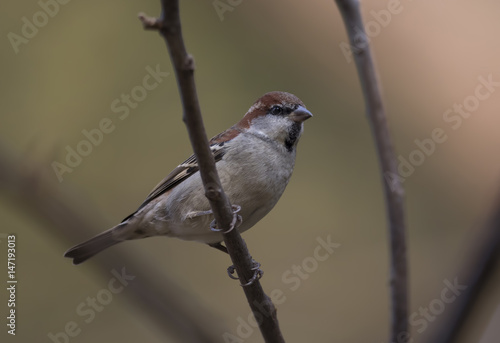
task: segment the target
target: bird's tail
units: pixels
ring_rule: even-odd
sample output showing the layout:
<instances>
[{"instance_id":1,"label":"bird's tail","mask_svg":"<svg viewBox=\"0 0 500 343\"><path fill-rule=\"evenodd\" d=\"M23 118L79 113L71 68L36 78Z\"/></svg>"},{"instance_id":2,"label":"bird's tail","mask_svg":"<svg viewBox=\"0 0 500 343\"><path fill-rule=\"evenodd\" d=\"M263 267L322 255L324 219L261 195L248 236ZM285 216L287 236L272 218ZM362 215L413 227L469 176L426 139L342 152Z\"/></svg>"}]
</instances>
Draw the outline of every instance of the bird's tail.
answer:
<instances>
[{"instance_id":1,"label":"bird's tail","mask_svg":"<svg viewBox=\"0 0 500 343\"><path fill-rule=\"evenodd\" d=\"M122 227L127 225L127 223L122 223L90 239L71 248L65 252L64 257L72 258L75 265L79 264L90 258L103 250L123 241L124 240L117 239L117 230L120 230Z\"/></svg>"}]
</instances>

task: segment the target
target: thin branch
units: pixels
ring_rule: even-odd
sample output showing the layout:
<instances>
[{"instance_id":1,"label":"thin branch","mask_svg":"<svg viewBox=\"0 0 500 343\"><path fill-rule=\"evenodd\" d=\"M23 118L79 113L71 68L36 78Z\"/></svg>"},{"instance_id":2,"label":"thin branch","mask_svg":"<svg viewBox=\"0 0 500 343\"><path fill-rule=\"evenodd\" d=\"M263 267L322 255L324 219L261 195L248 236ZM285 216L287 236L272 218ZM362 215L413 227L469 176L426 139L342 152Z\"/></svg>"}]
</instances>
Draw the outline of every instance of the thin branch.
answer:
<instances>
[{"instance_id":1,"label":"thin branch","mask_svg":"<svg viewBox=\"0 0 500 343\"><path fill-rule=\"evenodd\" d=\"M390 183L385 181L388 176L398 176L396 159L389 132L376 72L371 55L368 38L365 32L359 7L359 0L335 0L343 18L356 64L366 105L366 112L375 140L382 176L389 226L391 268L390 269L391 301L391 342L400 342L408 333L408 286L404 207L404 192L399 177L392 177Z\"/></svg>"},{"instance_id":2,"label":"thin branch","mask_svg":"<svg viewBox=\"0 0 500 343\"><path fill-rule=\"evenodd\" d=\"M137 263L137 259L116 249L113 254L100 259L100 263L93 263L96 270L105 278L109 279L111 270L121 271L124 266L127 273L136 277L129 284L124 294L133 300L134 304L151 318L167 336L175 335L179 341L195 343L203 342L210 343L219 342L226 329L213 319L214 315L192 301L194 296L165 276L158 277L158 271L152 269L146 265ZM60 185L54 183L55 177L44 174L45 168L11 156L0 143L0 187L3 195L9 195L9 200L17 204L21 210L40 219L47 231L51 233L53 237L64 241L64 246L69 242L81 241L96 227L102 226L104 220L97 220L98 212L90 203L86 203L82 198L80 192L76 191L71 196L61 194Z\"/></svg>"},{"instance_id":3,"label":"thin branch","mask_svg":"<svg viewBox=\"0 0 500 343\"><path fill-rule=\"evenodd\" d=\"M500 192L496 202L496 208L479 235L479 243L475 245L473 249L463 261L463 270L459 272L458 283L467 287L459 297L451 304L447 304L445 313L441 314L445 319L429 341L437 343L451 343L459 341L460 335L474 312L475 306L480 298L483 291L498 270L498 263L500 260Z\"/></svg>"},{"instance_id":4,"label":"thin branch","mask_svg":"<svg viewBox=\"0 0 500 343\"><path fill-rule=\"evenodd\" d=\"M194 77L194 61L192 56L187 53L182 35L179 7L179 0L162 0L162 16L158 19L150 18L141 13L139 16L145 28L158 30L165 40L174 67L184 111L183 119L187 127L191 143L199 165L201 177L205 188L205 193L210 203L218 228L228 232L223 235L225 244L236 270L249 304L256 318L263 336L266 342L285 342L279 327L275 306L263 290L259 280L254 278L255 273L253 260L238 230L229 230L232 226L234 216L231 205L222 188L215 166L215 162L210 149L201 114Z\"/></svg>"}]
</instances>

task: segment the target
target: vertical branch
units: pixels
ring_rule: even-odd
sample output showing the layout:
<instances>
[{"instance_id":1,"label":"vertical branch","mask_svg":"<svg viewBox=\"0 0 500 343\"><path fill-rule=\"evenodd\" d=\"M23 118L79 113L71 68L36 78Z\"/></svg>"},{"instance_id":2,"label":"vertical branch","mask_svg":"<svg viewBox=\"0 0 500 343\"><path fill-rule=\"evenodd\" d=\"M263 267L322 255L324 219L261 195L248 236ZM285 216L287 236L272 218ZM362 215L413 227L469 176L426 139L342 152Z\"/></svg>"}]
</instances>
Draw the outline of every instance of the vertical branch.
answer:
<instances>
[{"instance_id":1,"label":"vertical branch","mask_svg":"<svg viewBox=\"0 0 500 343\"><path fill-rule=\"evenodd\" d=\"M356 64L366 106L366 112L374 137L381 169L389 226L390 248L390 260L391 266L390 270L391 304L391 342L399 342L408 335L408 302L407 265L404 208L403 202L404 192L400 180L397 176L397 164L388 128L379 85L367 38L361 16L358 0L335 0L343 18ZM386 177L392 181L385 182Z\"/></svg>"},{"instance_id":2,"label":"vertical branch","mask_svg":"<svg viewBox=\"0 0 500 343\"><path fill-rule=\"evenodd\" d=\"M276 310L271 300L264 292L258 278L254 278L255 273L253 260L238 230L227 230L234 225L233 220L234 216L231 205L222 188L220 180L215 167L215 162L210 149L201 114L194 77L194 59L187 53L182 35L178 0L162 0L162 14L159 19L151 18L141 14L139 16L145 28L158 30L165 40L174 68L184 111L183 119L187 127L190 139L199 167L201 176L210 205L219 229L228 232L223 234L225 244L235 268L250 306L258 323L262 334L266 342L284 342L278 323Z\"/></svg>"}]
</instances>

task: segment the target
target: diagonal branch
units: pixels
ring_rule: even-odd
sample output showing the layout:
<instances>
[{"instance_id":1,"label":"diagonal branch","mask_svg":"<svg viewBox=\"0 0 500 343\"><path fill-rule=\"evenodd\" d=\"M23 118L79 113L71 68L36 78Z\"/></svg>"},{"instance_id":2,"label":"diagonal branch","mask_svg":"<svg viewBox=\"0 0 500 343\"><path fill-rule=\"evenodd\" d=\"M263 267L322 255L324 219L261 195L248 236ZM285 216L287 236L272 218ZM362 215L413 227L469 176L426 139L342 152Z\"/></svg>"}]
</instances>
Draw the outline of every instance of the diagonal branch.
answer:
<instances>
[{"instance_id":1,"label":"diagonal branch","mask_svg":"<svg viewBox=\"0 0 500 343\"><path fill-rule=\"evenodd\" d=\"M359 0L335 0L343 18L356 64L366 105L366 113L371 126L375 141L382 174L389 226L391 269L390 267L391 303L391 342L398 342L408 334L408 286L404 207L404 191L400 180L397 176L397 163L388 128L379 85L375 68L371 55L368 38L365 32L359 8ZM390 180L386 184L385 179Z\"/></svg>"},{"instance_id":2,"label":"diagonal branch","mask_svg":"<svg viewBox=\"0 0 500 343\"><path fill-rule=\"evenodd\" d=\"M225 231L231 228L234 216L231 205L222 188L215 166L215 162L210 149L201 114L194 77L194 59L187 53L182 35L178 0L162 0L162 13L159 19L147 17L143 14L138 15L146 29L158 30L165 40L174 67L184 111L183 119L187 127L191 143L199 165L201 177L205 188L205 194L209 201L216 221L219 228ZM262 334L266 342L284 342L279 326L275 307L269 297L265 294L259 281L255 277L254 262L238 230L231 230L223 234L225 245L238 274L246 296L255 318L264 320L257 320Z\"/></svg>"},{"instance_id":3,"label":"diagonal branch","mask_svg":"<svg viewBox=\"0 0 500 343\"><path fill-rule=\"evenodd\" d=\"M493 212L483 228L478 235L478 242L473 247L461 264L463 266L459 274L458 280L467 287L454 303L447 305L445 312L441 315L444 317L443 323L433 334L429 342L434 343L451 343L458 342L467 324L471 322L472 316L477 309L478 301L484 295L483 291L493 279L498 269L498 264L500 261L500 196L497 196ZM467 245L471 245L470 240Z\"/></svg>"}]
</instances>

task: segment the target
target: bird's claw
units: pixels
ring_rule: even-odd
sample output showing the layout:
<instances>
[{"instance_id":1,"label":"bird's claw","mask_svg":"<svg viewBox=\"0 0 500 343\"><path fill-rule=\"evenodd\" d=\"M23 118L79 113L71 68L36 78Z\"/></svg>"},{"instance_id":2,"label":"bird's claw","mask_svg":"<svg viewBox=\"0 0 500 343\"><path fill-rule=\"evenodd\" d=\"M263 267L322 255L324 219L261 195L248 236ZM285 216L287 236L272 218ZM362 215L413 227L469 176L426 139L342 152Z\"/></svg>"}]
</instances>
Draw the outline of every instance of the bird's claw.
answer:
<instances>
[{"instance_id":1,"label":"bird's claw","mask_svg":"<svg viewBox=\"0 0 500 343\"><path fill-rule=\"evenodd\" d=\"M242 222L242 217L237 213L241 210L241 206L237 205L232 205L233 217L233 219L228 230L224 231L220 230L222 229L217 229L217 224L215 219L210 223L210 227L211 231L216 232L221 232L224 234L231 232L234 228L239 226Z\"/></svg>"},{"instance_id":2,"label":"bird's claw","mask_svg":"<svg viewBox=\"0 0 500 343\"><path fill-rule=\"evenodd\" d=\"M232 265L227 268L227 272L229 277L234 280L238 280L240 278L238 277L233 275L235 272L235 267L236 266Z\"/></svg>"},{"instance_id":3,"label":"bird's claw","mask_svg":"<svg viewBox=\"0 0 500 343\"><path fill-rule=\"evenodd\" d=\"M260 269L261 264L258 262L254 260L252 260L253 264L253 266L250 270L254 271L254 275L252 277L248 282L244 284L240 284L240 286L244 287L248 286L252 284L257 280L258 280L262 277L264 272ZM235 267L236 266L232 265L227 269L228 275L231 279L238 280L239 278L240 277L234 276L235 271Z\"/></svg>"}]
</instances>

